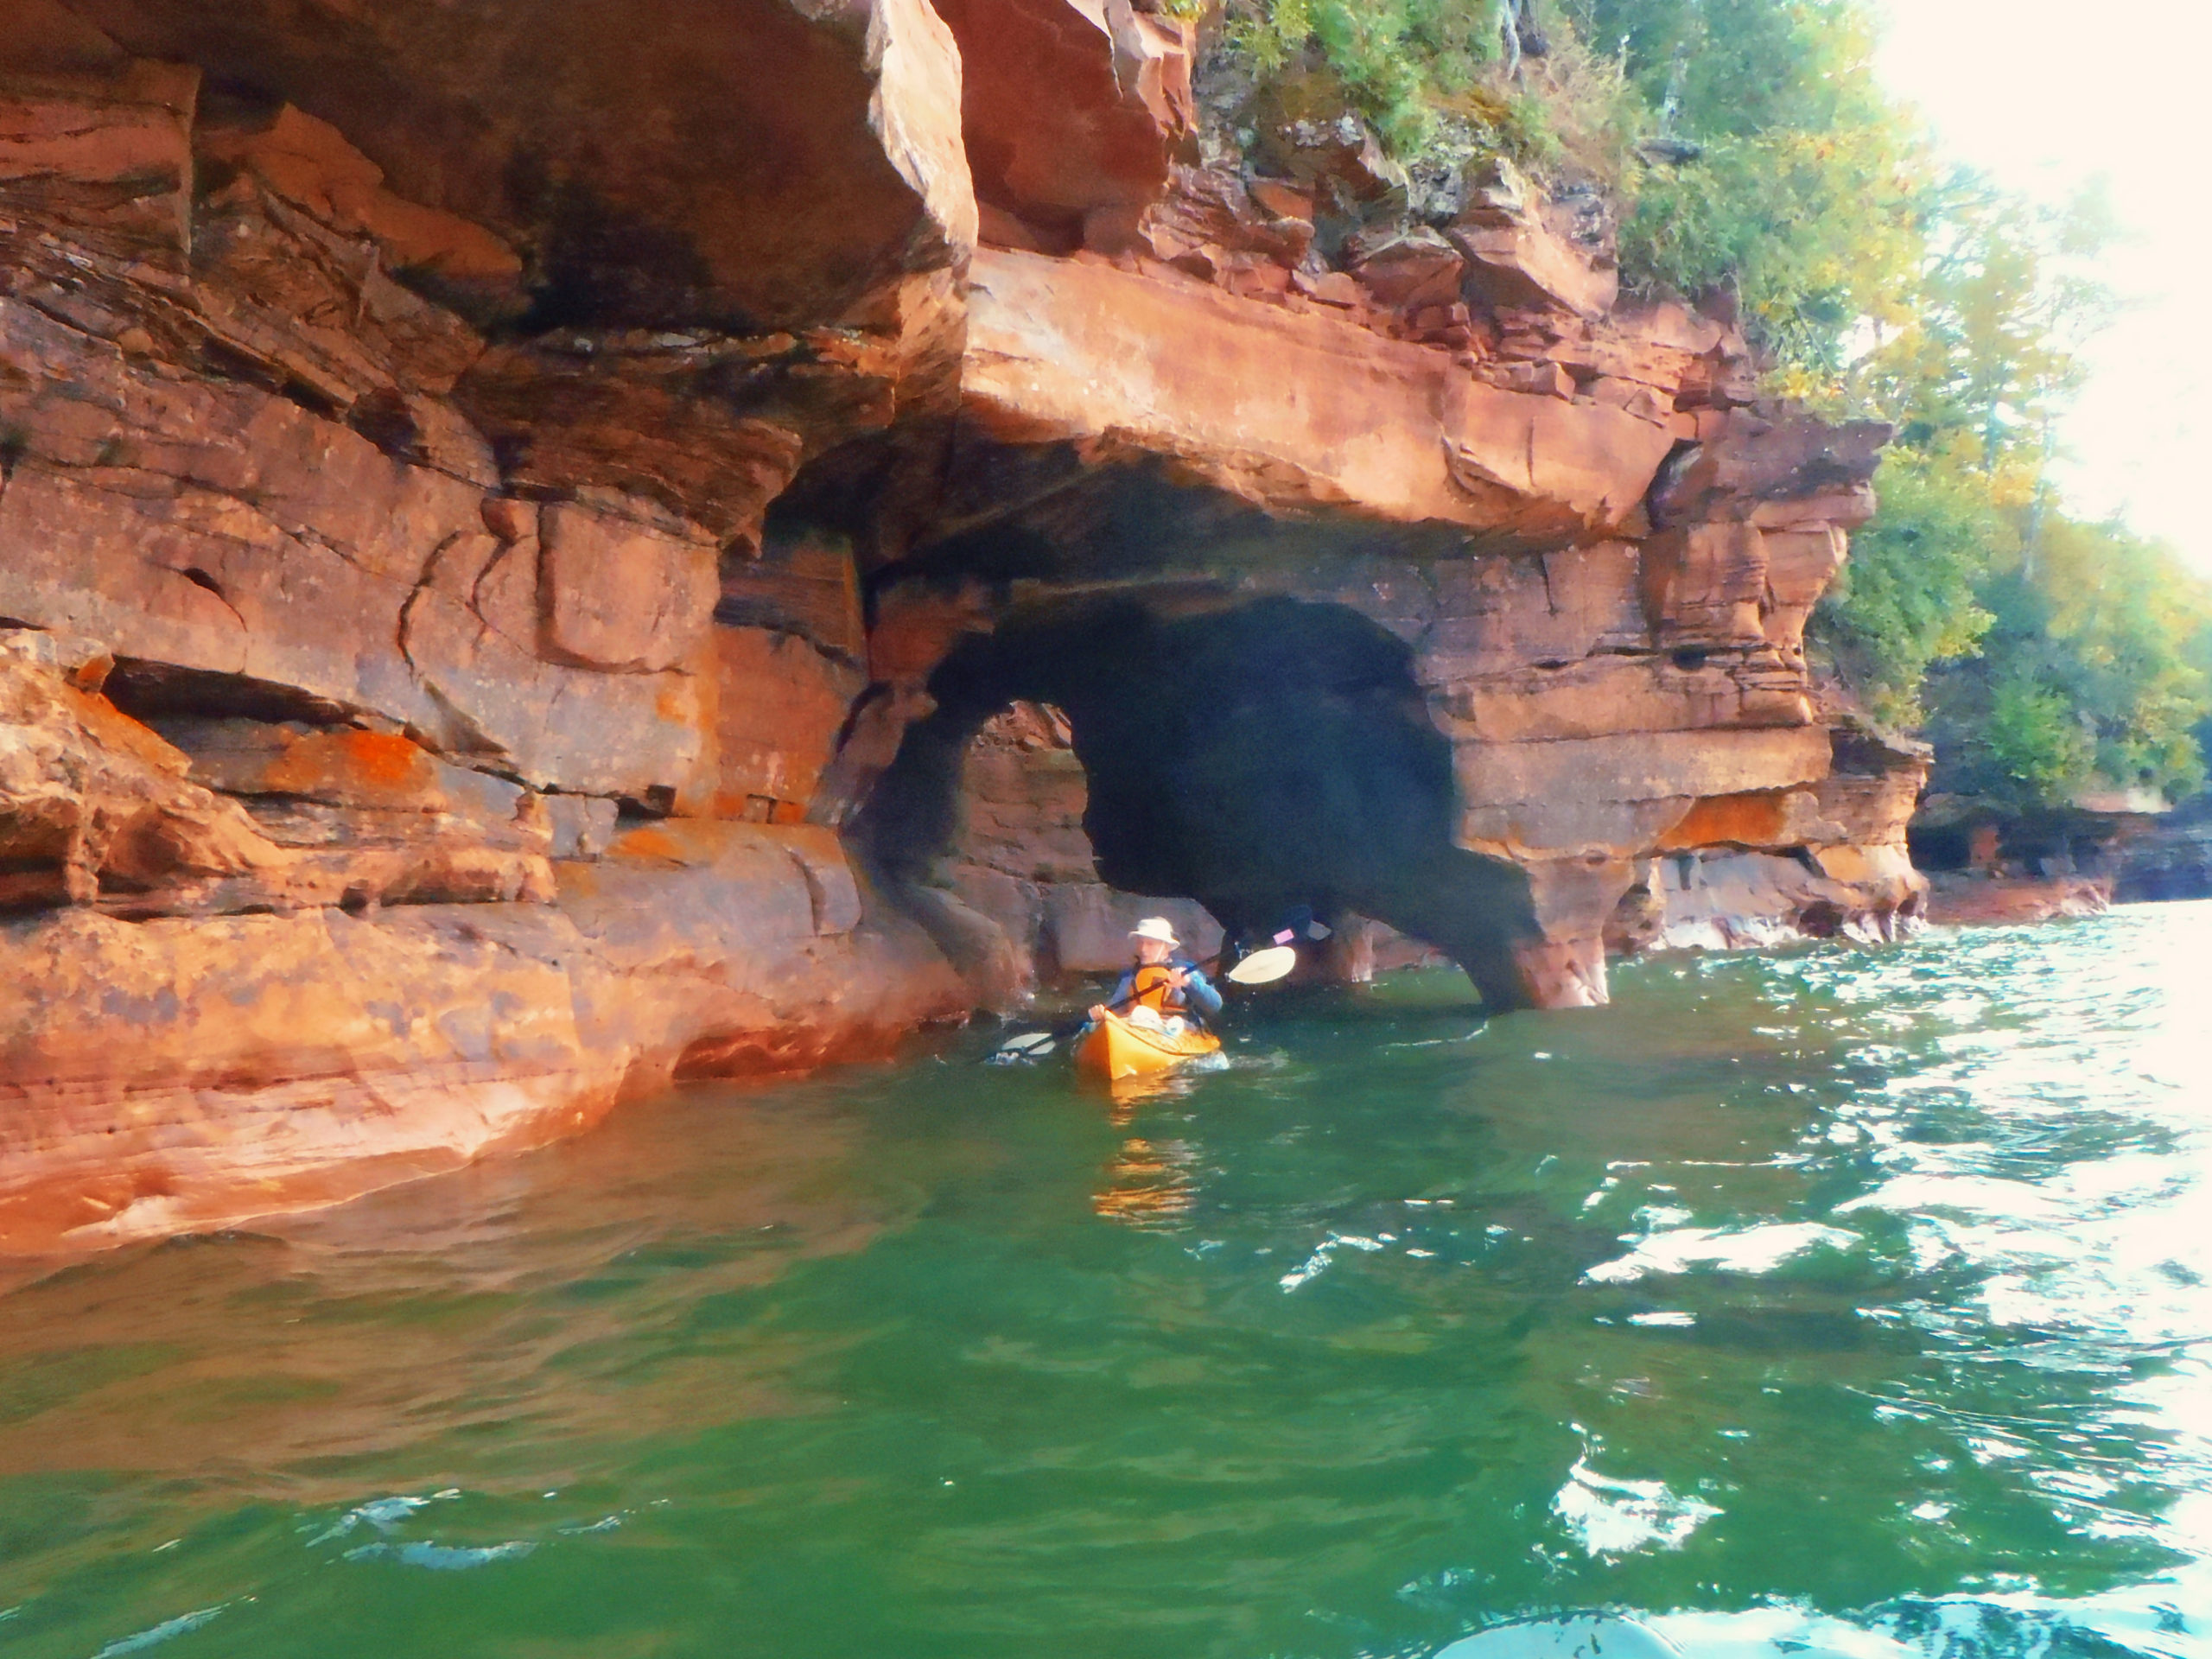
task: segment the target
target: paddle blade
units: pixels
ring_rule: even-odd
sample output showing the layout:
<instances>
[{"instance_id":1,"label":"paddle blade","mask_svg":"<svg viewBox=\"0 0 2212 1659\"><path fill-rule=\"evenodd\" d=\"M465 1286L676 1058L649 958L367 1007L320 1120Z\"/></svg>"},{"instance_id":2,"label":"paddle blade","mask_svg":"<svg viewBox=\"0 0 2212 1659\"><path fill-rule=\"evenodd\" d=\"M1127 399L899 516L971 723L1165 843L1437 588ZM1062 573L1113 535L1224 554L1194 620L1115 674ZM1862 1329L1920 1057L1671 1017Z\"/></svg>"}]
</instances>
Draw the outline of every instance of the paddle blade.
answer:
<instances>
[{"instance_id":1,"label":"paddle blade","mask_svg":"<svg viewBox=\"0 0 2212 1659\"><path fill-rule=\"evenodd\" d=\"M1284 978L1292 972L1297 963L1296 952L1292 947L1286 945L1268 948L1245 957L1225 973L1226 979L1241 985L1251 986L1269 983Z\"/></svg>"},{"instance_id":2,"label":"paddle blade","mask_svg":"<svg viewBox=\"0 0 2212 1659\"><path fill-rule=\"evenodd\" d=\"M1039 1032L1011 1038L1001 1045L991 1058L1001 1062L1038 1058L1049 1052L1054 1046L1055 1038L1051 1032Z\"/></svg>"}]
</instances>

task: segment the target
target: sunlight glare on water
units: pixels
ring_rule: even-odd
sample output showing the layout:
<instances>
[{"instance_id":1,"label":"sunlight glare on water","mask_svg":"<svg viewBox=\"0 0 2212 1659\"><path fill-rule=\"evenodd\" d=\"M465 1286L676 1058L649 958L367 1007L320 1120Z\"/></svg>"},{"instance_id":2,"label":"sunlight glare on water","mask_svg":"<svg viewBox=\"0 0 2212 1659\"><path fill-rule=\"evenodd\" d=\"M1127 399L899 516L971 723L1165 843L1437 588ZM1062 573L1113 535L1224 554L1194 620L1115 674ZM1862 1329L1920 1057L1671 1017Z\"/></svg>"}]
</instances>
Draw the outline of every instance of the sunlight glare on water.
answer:
<instances>
[{"instance_id":1,"label":"sunlight glare on water","mask_svg":"<svg viewBox=\"0 0 2212 1659\"><path fill-rule=\"evenodd\" d=\"M589 1137L308 1217L20 1273L0 1299L0 1650L38 1659L373 1655L1141 1659L1515 1659L1541 1654L1913 1656L2212 1654L2212 906L2173 905L2047 929L1936 935L1896 950L1656 961L1621 969L1608 1011L1483 1020L1454 978L1416 975L1368 993L1255 997L1234 1009L1227 1067L1118 1101L1078 1089L1061 1062L987 1067L991 1032L905 1063L766 1088L698 1088L626 1110Z\"/></svg>"}]
</instances>

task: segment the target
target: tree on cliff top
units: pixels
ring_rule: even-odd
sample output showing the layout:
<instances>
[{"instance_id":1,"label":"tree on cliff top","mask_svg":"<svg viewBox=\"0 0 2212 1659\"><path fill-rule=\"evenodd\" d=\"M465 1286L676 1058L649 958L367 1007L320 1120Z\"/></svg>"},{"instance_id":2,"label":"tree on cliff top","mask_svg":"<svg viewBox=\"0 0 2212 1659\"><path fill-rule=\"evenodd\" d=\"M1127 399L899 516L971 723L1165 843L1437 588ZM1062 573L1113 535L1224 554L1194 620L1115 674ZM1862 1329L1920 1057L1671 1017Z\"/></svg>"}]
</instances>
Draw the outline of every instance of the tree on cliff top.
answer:
<instances>
[{"instance_id":1,"label":"tree on cliff top","mask_svg":"<svg viewBox=\"0 0 2212 1659\"><path fill-rule=\"evenodd\" d=\"M1938 747L1938 785L2024 810L2112 787L2183 796L2204 785L2196 728L2212 709L2203 662L2212 645L2212 596L2169 550L2111 525L2069 518L2050 477L2054 422L2081 385L2080 348L2112 310L2096 267L2110 232L2096 198L2042 212L1959 174L1936 187L1909 314L1895 331L1874 329L1825 400L1896 420L1900 429L1877 479L1883 509L1856 538L1847 572L1819 610L1816 635L1877 715L1898 725L1924 725Z\"/></svg>"},{"instance_id":2,"label":"tree on cliff top","mask_svg":"<svg viewBox=\"0 0 2212 1659\"><path fill-rule=\"evenodd\" d=\"M2166 550L2115 524L2091 524L2046 518L2024 559L1988 576L1979 591L1991 624L1980 652L1940 666L1931 677L1929 723L1945 787L2020 810L2066 802L2099 786L2158 792L2175 800L2202 789L2206 777L2195 728L2207 714L2206 645L2212 639L2212 603Z\"/></svg>"},{"instance_id":3,"label":"tree on cliff top","mask_svg":"<svg viewBox=\"0 0 2212 1659\"><path fill-rule=\"evenodd\" d=\"M1813 394L1815 403L1891 419L1899 429L1877 480L1884 510L1855 539L1852 563L1820 611L1821 631L1845 675L1880 720L1907 728L1923 721L1922 689L1934 664L1973 655L1992 620L1980 593L1989 579L2023 563L2025 535L2051 505L2045 479L2051 422L2080 379L2074 347L2110 303L2083 267L2101 234L2087 208L2067 214L2033 213L1967 175L1955 175L1927 193L1931 212L1901 316L1863 329L1856 357Z\"/></svg>"},{"instance_id":4,"label":"tree on cliff top","mask_svg":"<svg viewBox=\"0 0 2212 1659\"><path fill-rule=\"evenodd\" d=\"M1220 26L1265 86L1296 82L1301 103L1332 96L1367 117L1390 152L1413 167L1500 155L1555 179L1600 185L1621 214L1620 269L1629 288L1696 296L1726 289L1738 298L1749 330L1784 375L1811 386L1839 372L1847 337L1867 318L1901 321L1925 219L1925 172L1917 130L1883 94L1871 71L1872 33L1852 0L1227 0ZM1541 24L1545 58L1509 73L1502 49L1515 18Z\"/></svg>"},{"instance_id":5,"label":"tree on cliff top","mask_svg":"<svg viewBox=\"0 0 2212 1659\"><path fill-rule=\"evenodd\" d=\"M2062 802L2101 784L2187 791L2203 779L2195 728L2212 720L2212 597L2164 549L2067 516L2049 478L2054 419L2080 384L2079 346L2111 307L2094 275L2106 226L2093 200L2045 213L1937 162L1916 117L1885 93L1872 69L1875 34L1864 0L1517 0L1516 16L1535 8L1551 50L1541 67L1507 72L1503 0L1226 0L1224 29L1263 83L1293 78L1361 111L1414 171L1490 152L1607 192L1619 217L1621 276L1628 289L1731 298L1767 365L1770 389L1835 414L1876 414L1900 428L1877 481L1884 504L1815 620L1815 645L1881 721L1928 729L1938 742L1940 783L2025 806Z\"/></svg>"},{"instance_id":6,"label":"tree on cliff top","mask_svg":"<svg viewBox=\"0 0 2212 1659\"><path fill-rule=\"evenodd\" d=\"M1873 30L1851 0L1567 0L1583 32L1615 51L1647 114L1683 159L1637 168L1624 177L1621 263L1627 284L1694 296L1725 289L1736 295L1747 330L1771 359L1783 390L1803 395L1834 380L1853 339L1870 324L1895 327L1906 321L1929 213L1924 146L1916 127L1882 92L1872 71Z\"/></svg>"}]
</instances>

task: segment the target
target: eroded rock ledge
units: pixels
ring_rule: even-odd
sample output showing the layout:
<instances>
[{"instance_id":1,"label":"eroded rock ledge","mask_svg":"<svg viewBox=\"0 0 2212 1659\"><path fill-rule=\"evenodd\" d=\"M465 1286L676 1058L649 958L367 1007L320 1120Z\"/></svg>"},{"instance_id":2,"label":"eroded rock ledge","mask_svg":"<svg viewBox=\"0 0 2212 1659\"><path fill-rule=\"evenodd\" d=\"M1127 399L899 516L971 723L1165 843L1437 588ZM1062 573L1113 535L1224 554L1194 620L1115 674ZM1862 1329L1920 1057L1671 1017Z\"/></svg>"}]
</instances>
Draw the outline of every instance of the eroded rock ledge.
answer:
<instances>
[{"instance_id":1,"label":"eroded rock ledge","mask_svg":"<svg viewBox=\"0 0 2212 1659\"><path fill-rule=\"evenodd\" d=\"M883 0L831 12L778 0L658 0L617 17L562 0L475 10L408 0L312 35L275 0L23 0L0 21L0 1249L101 1243L330 1199L582 1126L637 1090L887 1051L904 1032L1103 963L1134 910L1172 904L1198 933L1310 904L1339 925L1325 969L1357 978L1394 949L1440 948L1503 1007L1602 1002L1606 950L1895 927L1923 899L1901 837L1926 760L1821 709L1802 646L1806 614L1843 559L1883 435L1760 405L1743 340L1680 303L1620 303L1600 212L1491 174L1423 219L1358 132L1268 134L1242 160L1201 142L1187 27L1112 0Z\"/></svg>"}]
</instances>

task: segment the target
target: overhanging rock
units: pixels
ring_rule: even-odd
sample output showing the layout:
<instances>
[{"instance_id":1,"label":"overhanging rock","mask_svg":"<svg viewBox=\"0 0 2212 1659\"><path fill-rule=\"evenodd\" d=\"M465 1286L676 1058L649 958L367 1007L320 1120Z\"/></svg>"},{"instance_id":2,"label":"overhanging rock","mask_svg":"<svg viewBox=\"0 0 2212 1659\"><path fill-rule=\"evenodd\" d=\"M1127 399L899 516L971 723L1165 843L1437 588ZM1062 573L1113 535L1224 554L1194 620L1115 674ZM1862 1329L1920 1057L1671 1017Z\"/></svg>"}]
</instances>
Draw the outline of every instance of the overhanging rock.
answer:
<instances>
[{"instance_id":1,"label":"overhanging rock","mask_svg":"<svg viewBox=\"0 0 2212 1659\"><path fill-rule=\"evenodd\" d=\"M1611 408L1505 391L1473 380L1445 353L1386 338L1335 317L1248 301L1174 273L1147 275L1096 262L986 248L972 265L961 411L974 430L1003 444L1073 443L1096 465L1148 455L1166 460L1179 476L1214 487L1273 514L1296 515L1329 510L1399 524L1433 522L1540 544L1642 527L1643 501L1680 431Z\"/></svg>"},{"instance_id":2,"label":"overhanging rock","mask_svg":"<svg viewBox=\"0 0 2212 1659\"><path fill-rule=\"evenodd\" d=\"M0 10L0 596L16 728L0 756L0 1243L100 1242L314 1202L575 1128L637 1088L881 1049L918 1022L1020 991L1041 950L1095 963L1134 892L1205 901L1236 925L1300 898L1368 910L1454 952L1500 1004L1601 1001L1605 945L1743 937L1746 907L1800 930L1889 924L1918 897L1898 831L1920 762L1848 734L1815 695L1802 629L1862 518L1880 434L1760 405L1750 353L1728 325L1667 300L1619 303L1603 217L1516 181L1408 216L1408 181L1354 120L1265 133L1232 156L1206 120L1189 29L1113 0L685 0L298 7L281 0L20 0ZM979 843L964 885L901 915L835 833L906 802L902 874ZM1060 697L1073 725L975 767L965 747L1009 699ZM1122 677L1160 666L1144 720L1115 728ZM964 778L976 810L1014 812L995 836L957 835ZM1168 749L1181 771L1160 785L1159 732L1217 715Z\"/></svg>"}]
</instances>

